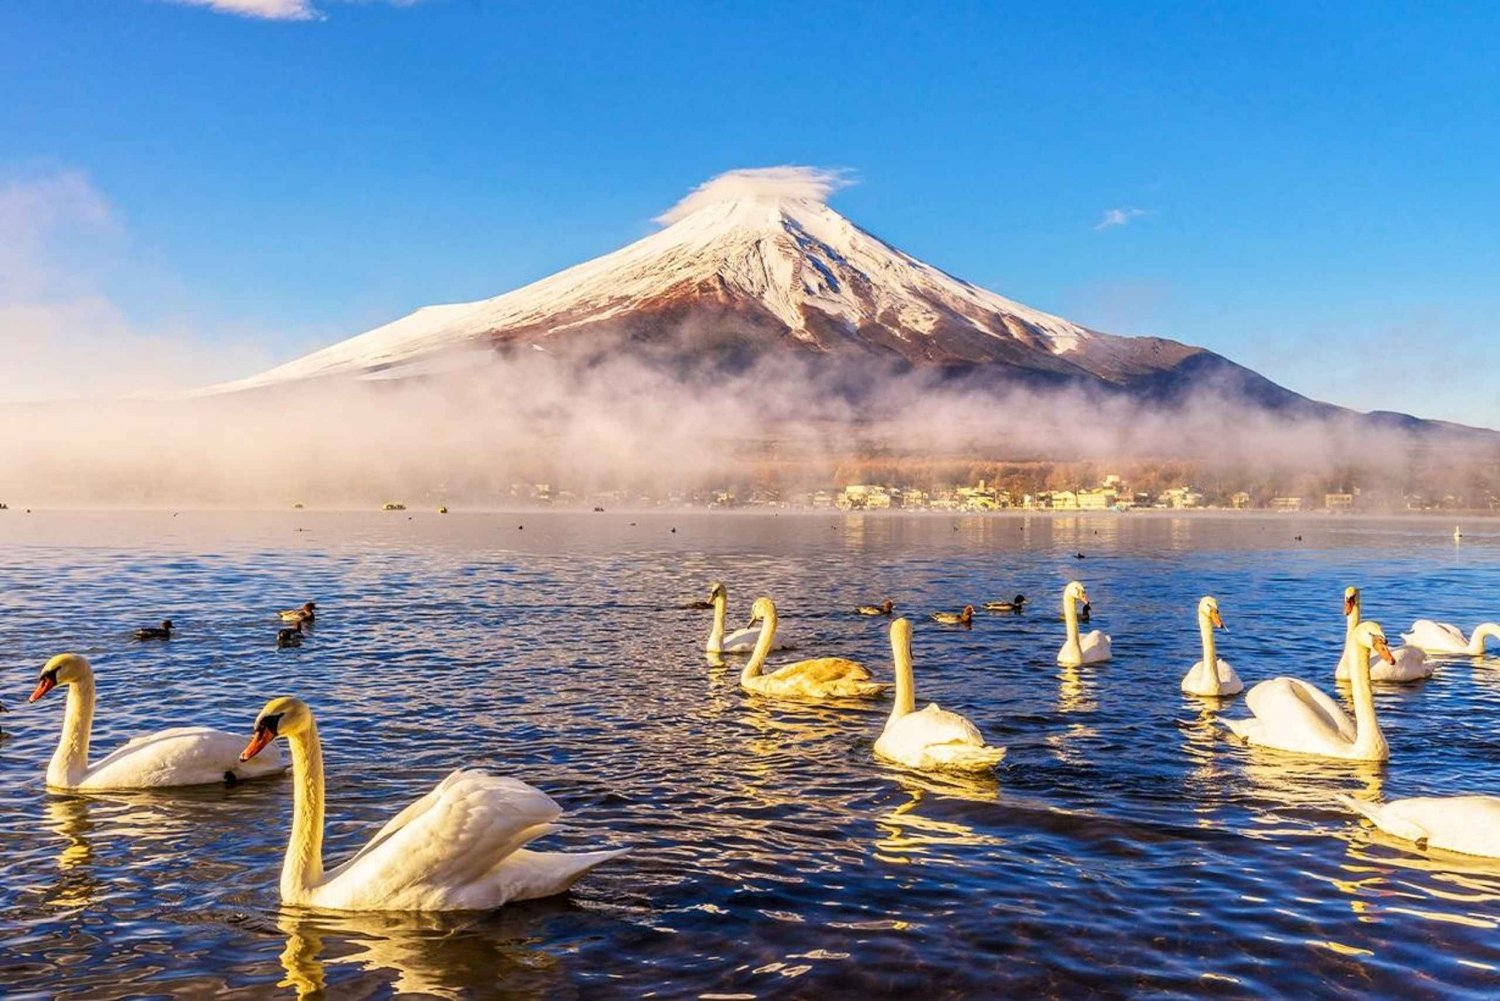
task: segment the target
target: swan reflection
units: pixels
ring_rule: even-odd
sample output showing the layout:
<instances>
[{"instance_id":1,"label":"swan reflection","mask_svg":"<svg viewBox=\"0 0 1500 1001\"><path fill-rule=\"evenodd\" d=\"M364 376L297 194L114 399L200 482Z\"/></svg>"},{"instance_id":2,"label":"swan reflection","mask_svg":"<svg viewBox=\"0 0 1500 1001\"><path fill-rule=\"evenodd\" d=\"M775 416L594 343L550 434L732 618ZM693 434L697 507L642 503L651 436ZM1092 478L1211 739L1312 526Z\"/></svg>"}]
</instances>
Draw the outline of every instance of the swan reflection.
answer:
<instances>
[{"instance_id":1,"label":"swan reflection","mask_svg":"<svg viewBox=\"0 0 1500 1001\"><path fill-rule=\"evenodd\" d=\"M285 909L277 914L277 925L287 941L279 957L285 976L278 986L294 989L298 998L327 997L329 976L337 978L339 969L352 968L366 972L395 974L388 984L393 992L451 999L466 996L478 972L508 996L547 996L561 970L559 957L541 950L518 945L501 947L501 941L528 942L540 937L531 933L496 935L492 915L444 915L319 912ZM506 982L520 977L530 982L519 984Z\"/></svg>"},{"instance_id":2,"label":"swan reflection","mask_svg":"<svg viewBox=\"0 0 1500 1001\"><path fill-rule=\"evenodd\" d=\"M940 776L904 774L897 779L907 798L874 820L879 833L874 843L876 859L893 864L911 864L934 852L949 848L1003 844L1003 840L992 835L982 834L966 823L933 815L935 807L947 800L956 799L992 805L998 797L999 782L991 776Z\"/></svg>"}]
</instances>

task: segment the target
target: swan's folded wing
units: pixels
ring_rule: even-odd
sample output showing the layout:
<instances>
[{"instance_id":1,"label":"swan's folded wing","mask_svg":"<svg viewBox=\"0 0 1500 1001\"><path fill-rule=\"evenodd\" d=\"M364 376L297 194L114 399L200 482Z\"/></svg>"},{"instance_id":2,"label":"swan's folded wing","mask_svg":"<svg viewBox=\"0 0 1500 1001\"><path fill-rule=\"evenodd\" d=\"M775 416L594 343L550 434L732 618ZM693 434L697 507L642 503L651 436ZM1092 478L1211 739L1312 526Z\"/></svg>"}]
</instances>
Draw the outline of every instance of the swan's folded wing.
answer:
<instances>
[{"instance_id":1,"label":"swan's folded wing","mask_svg":"<svg viewBox=\"0 0 1500 1001\"><path fill-rule=\"evenodd\" d=\"M1467 650L1468 640L1459 628L1451 624L1436 622L1432 620L1418 620L1413 623L1410 631L1402 634L1403 642L1422 649L1443 652L1460 652Z\"/></svg>"},{"instance_id":2,"label":"swan's folded wing","mask_svg":"<svg viewBox=\"0 0 1500 1001\"><path fill-rule=\"evenodd\" d=\"M903 742L910 741L928 745L952 743L983 746L984 740L977 728L964 716L942 709L933 702L919 712L910 713L900 719L888 729L895 729Z\"/></svg>"},{"instance_id":3,"label":"swan's folded wing","mask_svg":"<svg viewBox=\"0 0 1500 1001\"><path fill-rule=\"evenodd\" d=\"M1277 677L1256 685L1246 696L1246 703L1257 720L1279 732L1306 731L1317 733L1337 732L1343 739L1353 741L1355 734L1354 725L1336 703L1322 691L1299 678Z\"/></svg>"},{"instance_id":4,"label":"swan's folded wing","mask_svg":"<svg viewBox=\"0 0 1500 1001\"><path fill-rule=\"evenodd\" d=\"M472 769L451 773L439 786L388 823L367 847L330 874L328 882L348 881L363 893L421 910L426 898L410 901L411 894L442 893L458 889L484 876L512 850L546 832L562 811L548 795L519 780L491 775Z\"/></svg>"},{"instance_id":5,"label":"swan's folded wing","mask_svg":"<svg viewBox=\"0 0 1500 1001\"><path fill-rule=\"evenodd\" d=\"M798 679L812 683L827 683L840 680L857 681L870 681L871 676L866 668L857 662L843 658L832 657L801 661L781 667L774 672L774 677L787 680Z\"/></svg>"},{"instance_id":6,"label":"swan's folded wing","mask_svg":"<svg viewBox=\"0 0 1500 1001\"><path fill-rule=\"evenodd\" d=\"M284 751L281 747L271 748L250 762L241 764L239 757L246 738L207 727L192 726L171 728L135 737L90 767L83 785L87 788L134 788L222 783L229 772L238 777L251 777L283 770L289 765Z\"/></svg>"}]
</instances>

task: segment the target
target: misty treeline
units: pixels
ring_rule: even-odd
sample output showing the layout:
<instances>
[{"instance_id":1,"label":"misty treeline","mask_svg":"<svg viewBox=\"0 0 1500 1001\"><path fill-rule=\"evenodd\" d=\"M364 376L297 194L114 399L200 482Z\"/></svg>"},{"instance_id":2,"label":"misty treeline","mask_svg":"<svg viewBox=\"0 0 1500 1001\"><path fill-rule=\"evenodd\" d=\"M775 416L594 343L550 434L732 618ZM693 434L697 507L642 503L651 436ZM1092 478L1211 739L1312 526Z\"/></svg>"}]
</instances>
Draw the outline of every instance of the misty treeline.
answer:
<instances>
[{"instance_id":1,"label":"misty treeline","mask_svg":"<svg viewBox=\"0 0 1500 1001\"><path fill-rule=\"evenodd\" d=\"M584 497L605 492L650 500L701 490L769 491L783 496L860 481L929 488L987 480L1016 494L1093 485L1107 472L1123 475L1132 491L1150 492L1190 482L1213 501L1245 489L1261 501L1274 495L1361 491L1397 498L1413 494L1484 508L1500 488L1500 439L1487 432L1422 430L1348 415L1288 417L1226 399L1211 386L1167 406L1077 389L981 385L925 369L874 374L786 354L691 368L663 365L626 353L592 357L585 365L540 351L521 351L439 377L295 384L243 393L157 400L59 401L0 410L0 501L21 504L365 505L387 499L437 499L497 507L515 500L514 486L540 483Z\"/></svg>"}]
</instances>

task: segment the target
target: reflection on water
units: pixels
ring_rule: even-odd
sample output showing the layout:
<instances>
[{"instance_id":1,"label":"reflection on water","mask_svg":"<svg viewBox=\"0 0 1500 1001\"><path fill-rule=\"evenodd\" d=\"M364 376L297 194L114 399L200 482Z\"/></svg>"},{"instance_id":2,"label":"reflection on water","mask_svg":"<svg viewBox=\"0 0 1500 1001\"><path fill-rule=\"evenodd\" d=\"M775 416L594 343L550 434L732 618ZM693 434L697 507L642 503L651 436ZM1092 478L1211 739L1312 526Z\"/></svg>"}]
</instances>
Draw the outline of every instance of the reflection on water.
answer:
<instances>
[{"instance_id":1,"label":"reflection on water","mask_svg":"<svg viewBox=\"0 0 1500 1001\"><path fill-rule=\"evenodd\" d=\"M1377 708L1394 756L1387 765L1311 761L1239 744L1216 721L1245 705L1183 697L1177 682L1201 653L1191 610L1204 592L1235 610L1221 649L1248 683L1287 673L1334 693L1343 586L1357 583L1389 628L1426 616L1468 623L1494 618L1497 537L1477 530L1458 548L1428 522L1318 518L647 515L528 514L523 538L511 516L112 513L38 514L0 520L0 696L10 707L0 754L0 925L6 935L0 994L45 996L426 997L996 995L1065 997L1141 993L1318 996L1492 995L1500 964L1500 863L1422 850L1379 833L1334 800L1500 790L1500 659L1447 659L1424 685L1378 689ZM54 795L42 789L41 773L59 735L61 705L23 703L40 663L63 648L89 653L100 677L96 749L167 725L206 724L244 733L267 697L295 692L318 710L328 767L327 857L338 861L453 767L473 764L528 779L560 800L567 822L540 847L568 850L629 843L633 854L588 876L569 896L477 916L336 915L281 908L275 891L292 808L286 779L166 794ZM740 691L738 659L703 656L703 614L674 606L716 578L740 596L771 593L807 654L846 654L889 676L887 621L849 615L851 606L890 594L917 624L920 696L962 713L1010 754L991 777L927 777L872 757L890 703L790 704ZM1059 669L1057 595L1072 576L1083 576L1116 649L1109 664ZM977 619L972 632L928 627L926 611L1026 592L1038 611ZM274 610L317 599L318 628L298 651L276 651ZM132 627L170 615L181 631L169 644L125 643Z\"/></svg>"}]
</instances>

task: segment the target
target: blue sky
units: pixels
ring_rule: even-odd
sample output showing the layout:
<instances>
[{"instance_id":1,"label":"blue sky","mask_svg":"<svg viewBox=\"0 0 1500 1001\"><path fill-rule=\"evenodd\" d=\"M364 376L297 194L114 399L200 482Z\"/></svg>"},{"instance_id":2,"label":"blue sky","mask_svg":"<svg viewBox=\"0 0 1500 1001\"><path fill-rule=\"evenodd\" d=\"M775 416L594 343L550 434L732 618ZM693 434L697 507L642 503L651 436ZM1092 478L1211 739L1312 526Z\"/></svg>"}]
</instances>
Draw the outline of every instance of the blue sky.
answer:
<instances>
[{"instance_id":1,"label":"blue sky","mask_svg":"<svg viewBox=\"0 0 1500 1001\"><path fill-rule=\"evenodd\" d=\"M1500 128L1500 65L1489 43L1500 34L1500 7L1392 4L531 4L462 0L218 0L9 0L0 9L0 210L0 340L13 350L0 375L0 399L42 395L63 386L167 385L237 376L432 303L490 296L650 233L653 218L705 178L732 168L792 163L850 168L858 183L834 197L838 210L910 253L1000 293L1106 331L1159 334L1216 349L1303 393L1362 408L1390 408L1500 427L1500 402L1482 373L1500 371ZM231 6L294 18L248 17Z\"/></svg>"}]
</instances>

